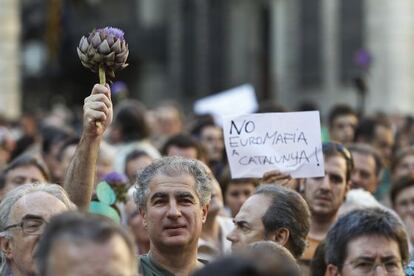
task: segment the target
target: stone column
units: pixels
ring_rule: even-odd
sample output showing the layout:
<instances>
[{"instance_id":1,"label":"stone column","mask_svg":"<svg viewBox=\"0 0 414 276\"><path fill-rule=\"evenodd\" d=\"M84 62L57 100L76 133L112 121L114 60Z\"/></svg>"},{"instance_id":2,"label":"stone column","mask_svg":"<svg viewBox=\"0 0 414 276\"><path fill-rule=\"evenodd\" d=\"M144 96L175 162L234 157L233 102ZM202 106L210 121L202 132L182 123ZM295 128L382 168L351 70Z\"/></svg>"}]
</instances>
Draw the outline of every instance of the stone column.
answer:
<instances>
[{"instance_id":1,"label":"stone column","mask_svg":"<svg viewBox=\"0 0 414 276\"><path fill-rule=\"evenodd\" d=\"M207 95L210 91L209 86L209 66L208 62L209 58L209 50L208 46L209 42L208 35L208 0L194 0L195 5L196 19L195 50L196 66L195 68L196 72L195 76L196 80L196 91L198 96L203 96Z\"/></svg>"},{"instance_id":2,"label":"stone column","mask_svg":"<svg viewBox=\"0 0 414 276\"><path fill-rule=\"evenodd\" d=\"M299 43L297 34L300 27L298 23L299 21L299 6L300 4L298 0L271 0L272 7L271 34L271 64L272 86L275 99L282 104L290 107L294 107L298 98L303 98L298 89L297 85L299 81L298 76L297 60L299 48Z\"/></svg>"},{"instance_id":3,"label":"stone column","mask_svg":"<svg viewBox=\"0 0 414 276\"><path fill-rule=\"evenodd\" d=\"M20 115L21 111L20 62L20 50L19 45L20 27L20 0L0 0L0 20L3 24L0 24L0 35L1 39L0 48L0 114L4 115L10 118L15 118Z\"/></svg>"},{"instance_id":4,"label":"stone column","mask_svg":"<svg viewBox=\"0 0 414 276\"><path fill-rule=\"evenodd\" d=\"M338 78L338 59L339 55L338 48L338 0L321 0L321 15L322 41L321 45L322 49L322 75L324 95L326 96L328 105L337 102Z\"/></svg>"},{"instance_id":5,"label":"stone column","mask_svg":"<svg viewBox=\"0 0 414 276\"><path fill-rule=\"evenodd\" d=\"M182 78L182 70L183 66L182 63L183 57L182 53L183 41L183 35L182 28L183 30L182 19L183 16L182 11L183 0L176 0L174 1L169 1L167 6L168 8L168 29L167 33L168 37L167 40L168 50L168 74L170 78L168 87L169 91L168 93L176 96L182 94L183 85Z\"/></svg>"},{"instance_id":6,"label":"stone column","mask_svg":"<svg viewBox=\"0 0 414 276\"><path fill-rule=\"evenodd\" d=\"M373 63L371 68L369 77L370 93L367 99L368 110L373 111L380 110L388 112L394 112L413 113L414 95L414 60L413 56L414 50L414 1L410 0L389 1L385 0L367 0L365 6L367 13L366 19L367 43L367 47L373 56Z\"/></svg>"}]
</instances>

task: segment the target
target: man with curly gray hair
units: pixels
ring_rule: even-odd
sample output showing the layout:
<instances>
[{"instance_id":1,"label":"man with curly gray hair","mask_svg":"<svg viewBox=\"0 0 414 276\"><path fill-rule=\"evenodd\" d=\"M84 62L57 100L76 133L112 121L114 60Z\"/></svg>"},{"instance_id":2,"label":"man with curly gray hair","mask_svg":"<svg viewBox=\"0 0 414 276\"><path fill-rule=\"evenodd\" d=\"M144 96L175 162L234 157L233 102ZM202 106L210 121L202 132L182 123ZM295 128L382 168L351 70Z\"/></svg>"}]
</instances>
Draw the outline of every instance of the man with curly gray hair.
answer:
<instances>
[{"instance_id":1,"label":"man with curly gray hair","mask_svg":"<svg viewBox=\"0 0 414 276\"><path fill-rule=\"evenodd\" d=\"M135 201L138 206L150 239L150 252L140 258L140 267L142 275L187 275L202 265L197 258L197 246L203 224L206 219L211 193L210 179L204 166L201 162L175 156L173 157L166 157L156 160L142 171L138 176L136 186Z\"/></svg>"}]
</instances>

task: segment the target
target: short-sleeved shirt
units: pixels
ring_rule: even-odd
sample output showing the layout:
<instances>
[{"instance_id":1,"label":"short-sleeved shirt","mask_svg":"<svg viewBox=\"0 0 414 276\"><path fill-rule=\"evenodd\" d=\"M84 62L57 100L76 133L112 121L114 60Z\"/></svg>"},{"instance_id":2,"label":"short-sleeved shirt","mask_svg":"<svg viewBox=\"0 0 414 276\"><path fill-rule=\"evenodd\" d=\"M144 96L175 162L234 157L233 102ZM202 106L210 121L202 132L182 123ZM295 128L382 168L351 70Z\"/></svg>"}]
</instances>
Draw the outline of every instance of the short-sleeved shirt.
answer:
<instances>
[{"instance_id":1,"label":"short-sleeved shirt","mask_svg":"<svg viewBox=\"0 0 414 276\"><path fill-rule=\"evenodd\" d=\"M146 276L174 276L174 274L167 270L161 267L152 261L151 257L147 254L140 256L140 271L141 275Z\"/></svg>"},{"instance_id":2,"label":"short-sleeved shirt","mask_svg":"<svg viewBox=\"0 0 414 276\"><path fill-rule=\"evenodd\" d=\"M151 257L147 254L140 256L140 261L139 259L140 267L139 269L140 275L147 276L173 276L175 275L171 272L163 268L154 262ZM200 259L197 259L200 264L205 266L208 262L204 260Z\"/></svg>"}]
</instances>

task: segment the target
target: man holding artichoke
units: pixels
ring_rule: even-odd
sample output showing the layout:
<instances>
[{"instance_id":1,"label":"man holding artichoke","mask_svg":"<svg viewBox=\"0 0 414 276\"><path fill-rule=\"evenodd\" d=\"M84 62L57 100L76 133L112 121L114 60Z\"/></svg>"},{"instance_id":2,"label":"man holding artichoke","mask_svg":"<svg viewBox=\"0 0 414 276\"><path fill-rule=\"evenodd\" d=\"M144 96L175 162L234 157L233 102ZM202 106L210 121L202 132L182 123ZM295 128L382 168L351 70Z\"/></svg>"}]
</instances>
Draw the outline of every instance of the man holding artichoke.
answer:
<instances>
[{"instance_id":1,"label":"man holding artichoke","mask_svg":"<svg viewBox=\"0 0 414 276\"><path fill-rule=\"evenodd\" d=\"M166 168L166 172L156 175L149 188L158 190L148 195L153 195L146 209L141 209L141 214L148 223L148 229L154 235L150 235L150 255L140 257L144 275L188 275L193 270L203 265L197 258L197 246L199 237L201 233L201 226L205 221L211 194L206 174L202 165L195 161L187 159L166 157L158 160L158 163L173 163L172 168L181 168L173 176L169 176L170 169ZM84 100L83 130L79 144L67 172L64 186L71 196L71 200L82 210L87 210L92 196L96 164L100 144L103 138L104 132L111 123L113 113L109 86L97 84L93 87L91 95ZM204 175L204 182L200 185L199 174ZM162 251L156 246L163 243ZM195 175L188 174L194 170L198 172ZM159 212L160 209L169 210L165 212ZM155 208L159 206L165 206L165 208ZM140 193L146 197L147 193ZM143 183L138 183L138 188ZM171 262L174 256L173 265ZM152 165L157 167L157 163Z\"/></svg>"}]
</instances>

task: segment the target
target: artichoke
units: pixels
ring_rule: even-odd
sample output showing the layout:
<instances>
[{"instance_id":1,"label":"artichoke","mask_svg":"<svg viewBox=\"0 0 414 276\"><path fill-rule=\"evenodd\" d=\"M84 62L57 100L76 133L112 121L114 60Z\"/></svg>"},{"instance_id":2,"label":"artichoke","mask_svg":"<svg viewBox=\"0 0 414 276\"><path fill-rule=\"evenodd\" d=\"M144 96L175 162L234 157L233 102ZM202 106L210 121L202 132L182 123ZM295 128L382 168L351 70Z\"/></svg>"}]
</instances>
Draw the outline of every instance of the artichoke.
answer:
<instances>
[{"instance_id":1,"label":"artichoke","mask_svg":"<svg viewBox=\"0 0 414 276\"><path fill-rule=\"evenodd\" d=\"M115 77L115 71L121 70L127 66L126 61L129 54L128 44L126 42L124 38L124 32L119 29L111 27L107 27L95 30L90 33L88 37L84 36L81 39L78 47L77 48L77 52L82 64L94 72L99 72L101 83L105 83L105 77L112 81Z\"/></svg>"}]
</instances>

